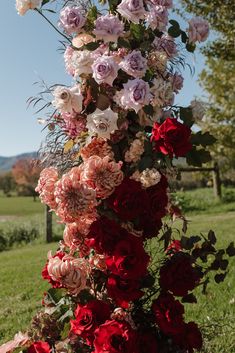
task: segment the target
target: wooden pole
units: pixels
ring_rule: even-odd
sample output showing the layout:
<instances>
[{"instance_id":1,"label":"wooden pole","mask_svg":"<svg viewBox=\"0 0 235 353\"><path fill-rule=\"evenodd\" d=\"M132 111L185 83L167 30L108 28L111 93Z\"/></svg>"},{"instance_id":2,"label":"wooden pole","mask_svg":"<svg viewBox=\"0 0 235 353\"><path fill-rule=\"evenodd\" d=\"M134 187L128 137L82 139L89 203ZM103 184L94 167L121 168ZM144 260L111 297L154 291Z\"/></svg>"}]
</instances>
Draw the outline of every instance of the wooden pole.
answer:
<instances>
[{"instance_id":1,"label":"wooden pole","mask_svg":"<svg viewBox=\"0 0 235 353\"><path fill-rule=\"evenodd\" d=\"M214 196L220 199L221 199L222 195L221 186L221 181L220 176L218 163L216 162L214 163L213 176L213 182Z\"/></svg>"},{"instance_id":2,"label":"wooden pole","mask_svg":"<svg viewBox=\"0 0 235 353\"><path fill-rule=\"evenodd\" d=\"M52 212L50 212L50 210L49 206L46 205L45 208L45 235L46 241L47 243L52 242Z\"/></svg>"}]
</instances>

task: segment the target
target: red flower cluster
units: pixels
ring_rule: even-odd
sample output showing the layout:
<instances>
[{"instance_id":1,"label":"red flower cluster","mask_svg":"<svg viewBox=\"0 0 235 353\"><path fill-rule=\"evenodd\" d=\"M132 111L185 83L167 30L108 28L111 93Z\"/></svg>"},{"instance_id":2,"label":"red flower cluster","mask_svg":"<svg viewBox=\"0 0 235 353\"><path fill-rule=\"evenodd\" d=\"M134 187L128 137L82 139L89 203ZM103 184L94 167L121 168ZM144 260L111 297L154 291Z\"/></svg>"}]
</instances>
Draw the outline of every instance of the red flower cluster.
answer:
<instances>
[{"instance_id":1,"label":"red flower cluster","mask_svg":"<svg viewBox=\"0 0 235 353\"><path fill-rule=\"evenodd\" d=\"M151 139L154 143L154 149L159 152L163 153L164 155L168 155L172 158L174 156L179 157L183 157L191 150L192 146L190 141L191 133L191 129L187 126L179 122L174 118L168 118L161 124L156 122L153 127Z\"/></svg>"},{"instance_id":2,"label":"red flower cluster","mask_svg":"<svg viewBox=\"0 0 235 353\"><path fill-rule=\"evenodd\" d=\"M150 238L156 236L162 224L161 220L166 214L166 207L168 202L167 191L168 184L166 178L162 175L159 183L146 189L143 189L141 183L126 177L120 185L115 190L113 194L109 197L108 202L109 207L116 213L121 220L126 221L133 221L134 225L137 230L142 230L145 237Z\"/></svg>"},{"instance_id":3,"label":"red flower cluster","mask_svg":"<svg viewBox=\"0 0 235 353\"><path fill-rule=\"evenodd\" d=\"M40 341L36 341L38 342L34 342L28 349L27 352L30 353L48 353L52 350L51 349L48 343L46 342Z\"/></svg>"}]
</instances>

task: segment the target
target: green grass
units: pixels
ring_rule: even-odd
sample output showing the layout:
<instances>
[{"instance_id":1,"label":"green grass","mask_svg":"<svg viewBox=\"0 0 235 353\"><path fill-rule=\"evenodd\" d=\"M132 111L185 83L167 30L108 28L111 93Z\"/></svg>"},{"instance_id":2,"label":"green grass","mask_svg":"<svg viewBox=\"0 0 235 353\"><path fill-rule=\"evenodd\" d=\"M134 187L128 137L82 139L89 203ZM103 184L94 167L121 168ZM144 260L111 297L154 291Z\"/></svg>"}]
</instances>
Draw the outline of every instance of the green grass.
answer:
<instances>
[{"instance_id":1,"label":"green grass","mask_svg":"<svg viewBox=\"0 0 235 353\"><path fill-rule=\"evenodd\" d=\"M6 215L8 216L12 216L16 217L21 216L28 216L36 214L42 213L44 209L44 206L38 199L34 202L32 197L15 197L17 196L7 197L1 196L0 199L0 217L2 217Z\"/></svg>"},{"instance_id":2,"label":"green grass","mask_svg":"<svg viewBox=\"0 0 235 353\"><path fill-rule=\"evenodd\" d=\"M24 330L29 324L33 315L41 305L42 296L44 291L49 287L47 282L42 280L41 275L41 271L46 261L47 253L50 249L55 250L58 245L54 243L52 244L29 245L23 248L4 252L0 254L0 276L1 280L0 289L0 341L1 343L12 338L17 331Z\"/></svg>"}]
</instances>

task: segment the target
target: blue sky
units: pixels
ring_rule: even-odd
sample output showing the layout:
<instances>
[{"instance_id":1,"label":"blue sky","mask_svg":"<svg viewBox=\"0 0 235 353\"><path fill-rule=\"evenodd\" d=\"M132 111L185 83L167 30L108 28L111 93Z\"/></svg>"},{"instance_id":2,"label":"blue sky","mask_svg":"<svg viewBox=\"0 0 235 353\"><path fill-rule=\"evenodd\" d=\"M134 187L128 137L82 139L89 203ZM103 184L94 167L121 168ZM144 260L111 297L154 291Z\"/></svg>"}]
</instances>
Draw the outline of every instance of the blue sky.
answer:
<instances>
[{"instance_id":1,"label":"blue sky","mask_svg":"<svg viewBox=\"0 0 235 353\"><path fill-rule=\"evenodd\" d=\"M26 100L31 96L36 94L40 88L32 84L42 78L49 84L58 83L64 83L69 84L73 81L64 71L63 57L57 50L59 46L58 40L60 39L59 35L48 26L39 15L32 11L28 12L25 16L21 17L16 13L15 6L15 0L1 0L0 23L0 41L1 45L0 66L1 89L0 100L0 156L10 156L21 153L37 150L43 138L43 134L41 132L42 126L38 125L37 118L43 117L43 114L35 116L33 109L27 109ZM184 87L180 94L176 97L176 103L183 105L189 104L193 97L202 95L202 92L197 82L198 75L204 66L203 57L196 51L196 57L192 56L189 63L193 66L195 65L195 75L192 77L188 69L184 72L185 82Z\"/></svg>"}]
</instances>

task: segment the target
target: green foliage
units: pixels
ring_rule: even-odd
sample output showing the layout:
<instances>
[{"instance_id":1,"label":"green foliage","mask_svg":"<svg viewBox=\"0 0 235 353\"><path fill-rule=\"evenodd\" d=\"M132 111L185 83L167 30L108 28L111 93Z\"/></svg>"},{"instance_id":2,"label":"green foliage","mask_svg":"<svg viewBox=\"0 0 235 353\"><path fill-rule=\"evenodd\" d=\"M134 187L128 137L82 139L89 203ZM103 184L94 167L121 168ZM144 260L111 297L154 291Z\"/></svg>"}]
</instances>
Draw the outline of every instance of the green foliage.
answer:
<instances>
[{"instance_id":1,"label":"green foliage","mask_svg":"<svg viewBox=\"0 0 235 353\"><path fill-rule=\"evenodd\" d=\"M38 229L33 227L33 228L28 229L23 226L19 226L21 227L16 227L10 230L6 230L0 229L0 252L10 248L14 246L15 245L20 245L29 243L36 239L40 236Z\"/></svg>"},{"instance_id":2,"label":"green foliage","mask_svg":"<svg viewBox=\"0 0 235 353\"><path fill-rule=\"evenodd\" d=\"M215 39L203 47L202 51L206 58L206 67L201 74L200 79L202 86L209 94L209 108L206 114L204 121L200 124L203 129L208 130L216 137L217 143L211 148L214 158L219 160L223 158L223 165L225 170L231 168L235 169L235 152L234 148L235 140L235 101L234 97L235 75L235 55L234 44L235 26L234 22L235 4L233 0L224 1L216 0L203 1L187 0L181 0L184 10L194 15L203 17L209 21L211 30L215 30ZM180 14L185 18L185 11Z\"/></svg>"}]
</instances>

